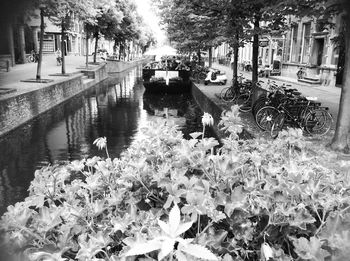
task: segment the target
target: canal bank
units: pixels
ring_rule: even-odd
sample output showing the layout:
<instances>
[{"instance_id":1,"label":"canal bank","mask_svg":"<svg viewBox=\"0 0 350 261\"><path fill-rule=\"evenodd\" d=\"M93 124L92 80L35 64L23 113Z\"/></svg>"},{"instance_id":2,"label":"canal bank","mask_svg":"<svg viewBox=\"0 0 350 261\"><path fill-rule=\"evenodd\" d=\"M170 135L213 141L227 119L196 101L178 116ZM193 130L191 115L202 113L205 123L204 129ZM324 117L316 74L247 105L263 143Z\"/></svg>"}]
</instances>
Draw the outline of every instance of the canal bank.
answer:
<instances>
[{"instance_id":1,"label":"canal bank","mask_svg":"<svg viewBox=\"0 0 350 261\"><path fill-rule=\"evenodd\" d=\"M116 61L103 62L96 64L89 64L89 67L82 66L84 57L67 57L67 61L71 61L67 65L67 73L63 75L57 72L61 69L55 63L54 57L45 57L43 64L43 73L42 82L37 82L32 79L36 68L36 64L28 64L20 65L9 73L1 73L0 78L0 137L56 106L66 101L108 78L108 73L120 73L147 61L144 59L128 62ZM28 72L31 73L29 78Z\"/></svg>"}]
</instances>

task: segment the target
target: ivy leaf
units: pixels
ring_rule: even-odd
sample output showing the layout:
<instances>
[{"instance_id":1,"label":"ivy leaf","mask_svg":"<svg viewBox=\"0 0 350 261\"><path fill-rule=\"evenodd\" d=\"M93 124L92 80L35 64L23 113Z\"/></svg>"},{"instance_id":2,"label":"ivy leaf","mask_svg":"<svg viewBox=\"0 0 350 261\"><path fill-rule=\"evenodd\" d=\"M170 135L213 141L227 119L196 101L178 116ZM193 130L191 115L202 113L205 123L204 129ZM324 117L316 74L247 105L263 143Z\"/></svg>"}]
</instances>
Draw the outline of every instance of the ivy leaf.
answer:
<instances>
[{"instance_id":1,"label":"ivy leaf","mask_svg":"<svg viewBox=\"0 0 350 261\"><path fill-rule=\"evenodd\" d=\"M199 258L207 260L213 260L215 261L219 259L211 252L206 248L200 245L194 244L189 244L185 246L181 245L179 247L180 250L188 254L197 258Z\"/></svg>"}]
</instances>

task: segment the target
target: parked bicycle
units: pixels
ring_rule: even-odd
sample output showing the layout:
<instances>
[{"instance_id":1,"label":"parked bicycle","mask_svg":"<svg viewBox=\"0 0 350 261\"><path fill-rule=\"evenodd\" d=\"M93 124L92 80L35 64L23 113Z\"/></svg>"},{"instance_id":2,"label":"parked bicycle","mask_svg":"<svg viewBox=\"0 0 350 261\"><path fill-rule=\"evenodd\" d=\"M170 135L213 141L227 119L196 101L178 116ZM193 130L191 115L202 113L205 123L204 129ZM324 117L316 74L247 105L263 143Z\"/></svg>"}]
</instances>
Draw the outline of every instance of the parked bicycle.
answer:
<instances>
[{"instance_id":1,"label":"parked bicycle","mask_svg":"<svg viewBox=\"0 0 350 261\"><path fill-rule=\"evenodd\" d=\"M251 110L252 108L252 103L253 85L252 81L248 80L243 81L244 78L241 74L238 78L236 85L233 81L231 86L223 89L221 93L220 94L222 100L228 102L234 102L234 103L239 105L239 110L242 112L247 112ZM259 87L261 87L261 81L255 84Z\"/></svg>"},{"instance_id":2,"label":"parked bicycle","mask_svg":"<svg viewBox=\"0 0 350 261\"><path fill-rule=\"evenodd\" d=\"M200 83L200 82L205 80L207 76L208 71L209 73L209 68L204 66L201 66L197 64L192 68L191 69L191 76L196 82Z\"/></svg>"},{"instance_id":3,"label":"parked bicycle","mask_svg":"<svg viewBox=\"0 0 350 261\"><path fill-rule=\"evenodd\" d=\"M281 102L279 106L276 108L278 111L278 115L274 118L273 123L271 127L270 134L272 138L277 137L279 132L286 126L288 126L300 128L310 135L322 136L326 134L330 129L333 121L332 117L328 111L328 108L318 106L311 103L316 99L309 97L305 97L307 101L306 104L297 104L296 100L292 100L287 98Z\"/></svg>"},{"instance_id":4,"label":"parked bicycle","mask_svg":"<svg viewBox=\"0 0 350 261\"><path fill-rule=\"evenodd\" d=\"M237 76L237 85L235 85L234 80L232 80L231 85L222 89L220 93L220 97L223 101L227 102L231 102L235 100L237 96L238 96L241 89L245 88L244 84L243 86L244 79L243 74L239 74L241 75Z\"/></svg>"},{"instance_id":5,"label":"parked bicycle","mask_svg":"<svg viewBox=\"0 0 350 261\"><path fill-rule=\"evenodd\" d=\"M32 50L30 54L27 58L27 62L38 62L39 58L39 54L34 50Z\"/></svg>"}]
</instances>

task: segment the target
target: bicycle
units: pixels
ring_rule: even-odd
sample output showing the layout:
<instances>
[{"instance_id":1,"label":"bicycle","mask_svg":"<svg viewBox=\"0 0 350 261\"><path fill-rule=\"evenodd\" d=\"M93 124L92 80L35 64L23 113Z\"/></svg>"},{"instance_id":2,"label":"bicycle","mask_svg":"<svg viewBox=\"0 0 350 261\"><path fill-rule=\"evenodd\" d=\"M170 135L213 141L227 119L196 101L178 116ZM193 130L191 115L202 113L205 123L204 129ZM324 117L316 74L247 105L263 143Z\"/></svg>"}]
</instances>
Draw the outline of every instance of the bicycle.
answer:
<instances>
[{"instance_id":1,"label":"bicycle","mask_svg":"<svg viewBox=\"0 0 350 261\"><path fill-rule=\"evenodd\" d=\"M57 56L56 59L57 66L60 66L62 63L62 57L61 56Z\"/></svg>"},{"instance_id":2,"label":"bicycle","mask_svg":"<svg viewBox=\"0 0 350 261\"><path fill-rule=\"evenodd\" d=\"M191 76L196 82L200 83L200 82L205 80L209 71L210 70L206 67L198 65L195 65L191 72Z\"/></svg>"},{"instance_id":3,"label":"bicycle","mask_svg":"<svg viewBox=\"0 0 350 261\"><path fill-rule=\"evenodd\" d=\"M300 128L306 132L311 135L323 136L330 130L333 120L332 115L328 112L328 108L323 107L319 107L318 104L313 105L312 101L316 100L309 97L305 97L307 101L306 105L302 108L299 106L295 106L295 104L292 100L288 101L287 99L282 102L276 109L278 110L278 115L274 119L271 127L270 134L272 138L276 138L287 122L288 125ZM294 107L298 110L293 113L290 109Z\"/></svg>"},{"instance_id":4,"label":"bicycle","mask_svg":"<svg viewBox=\"0 0 350 261\"><path fill-rule=\"evenodd\" d=\"M248 112L252 110L253 106L252 107L253 88L253 83L250 81L249 83L238 96L236 100L235 99L235 103L239 105L239 111L244 112ZM261 87L261 85L263 82L264 81L259 81L255 83L256 87Z\"/></svg>"},{"instance_id":5,"label":"bicycle","mask_svg":"<svg viewBox=\"0 0 350 261\"><path fill-rule=\"evenodd\" d=\"M284 99L289 97L293 99L294 98L300 97L301 93L294 89L286 89L285 84L279 86L272 82L269 86L269 90L267 90L267 95L260 96L254 104L252 110L255 121L259 128L265 131L271 129L272 123L278 112L277 108L280 103L280 101Z\"/></svg>"},{"instance_id":6,"label":"bicycle","mask_svg":"<svg viewBox=\"0 0 350 261\"><path fill-rule=\"evenodd\" d=\"M231 102L234 101L239 94L242 84L243 86L243 81L244 79L243 74L240 74L237 78L237 83L236 87L233 79L231 85L222 89L220 93L220 97L223 101L227 102Z\"/></svg>"},{"instance_id":7,"label":"bicycle","mask_svg":"<svg viewBox=\"0 0 350 261\"><path fill-rule=\"evenodd\" d=\"M39 58L39 55L35 52L37 51L32 50L30 54L27 58L27 62L29 63L34 62L38 62Z\"/></svg>"}]
</instances>

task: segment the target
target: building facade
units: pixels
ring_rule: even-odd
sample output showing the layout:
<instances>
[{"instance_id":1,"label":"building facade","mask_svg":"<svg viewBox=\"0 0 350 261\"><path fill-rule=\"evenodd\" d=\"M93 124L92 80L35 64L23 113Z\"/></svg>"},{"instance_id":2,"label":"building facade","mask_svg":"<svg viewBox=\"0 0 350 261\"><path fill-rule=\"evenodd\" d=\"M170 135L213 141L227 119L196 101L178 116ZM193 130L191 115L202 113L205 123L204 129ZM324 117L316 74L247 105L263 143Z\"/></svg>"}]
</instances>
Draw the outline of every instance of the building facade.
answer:
<instances>
[{"instance_id":1,"label":"building facade","mask_svg":"<svg viewBox=\"0 0 350 261\"><path fill-rule=\"evenodd\" d=\"M260 65L272 68L272 67L277 60L281 66L281 75L284 76L297 79L297 73L301 66L306 69L306 77L310 78L325 86L341 86L344 61L344 48L341 35L344 31L344 17L339 16L333 19L333 27L326 25L325 21L312 19L307 17L300 19L293 17L289 17L289 30L279 35L264 35L260 37L259 58ZM239 63L242 69L244 64L251 63L252 57L252 43L248 43L243 47L239 49ZM222 44L221 46L214 49L214 53L219 57L225 57L231 51L227 44Z\"/></svg>"}]
</instances>

